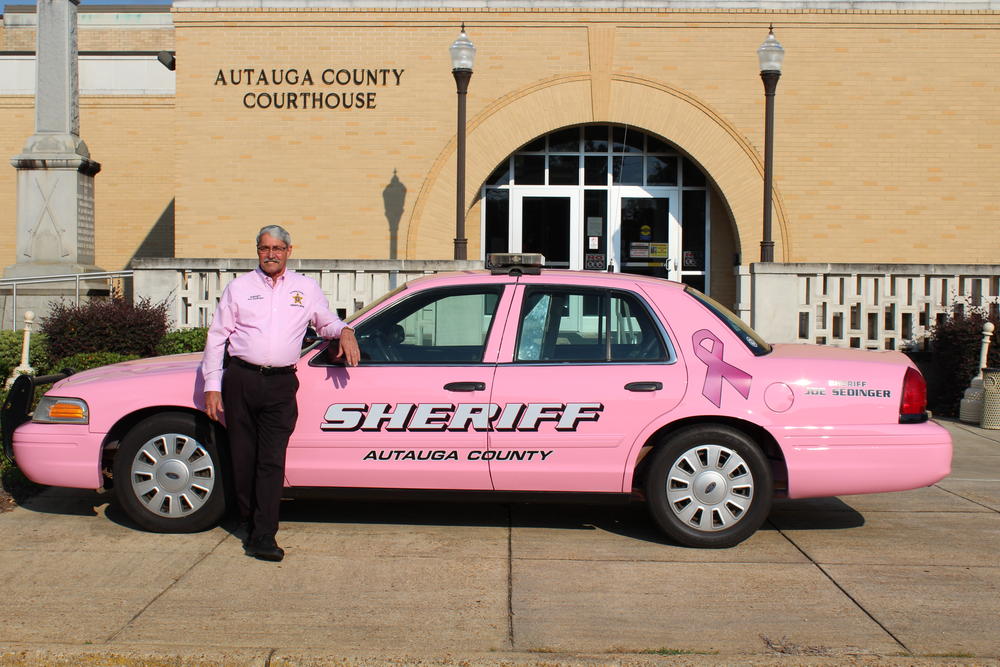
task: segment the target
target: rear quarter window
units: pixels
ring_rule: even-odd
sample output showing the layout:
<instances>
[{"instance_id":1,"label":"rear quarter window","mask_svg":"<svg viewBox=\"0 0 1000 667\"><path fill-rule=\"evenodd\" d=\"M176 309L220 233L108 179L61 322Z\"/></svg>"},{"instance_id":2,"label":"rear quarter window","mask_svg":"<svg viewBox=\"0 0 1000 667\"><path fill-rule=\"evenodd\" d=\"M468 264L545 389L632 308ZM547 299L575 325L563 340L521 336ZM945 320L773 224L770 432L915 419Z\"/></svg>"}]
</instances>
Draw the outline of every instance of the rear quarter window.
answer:
<instances>
[{"instance_id":1,"label":"rear quarter window","mask_svg":"<svg viewBox=\"0 0 1000 667\"><path fill-rule=\"evenodd\" d=\"M687 285L684 290L711 312L731 331L738 337L755 356L763 356L771 352L772 348L763 338L733 312L712 298Z\"/></svg>"}]
</instances>

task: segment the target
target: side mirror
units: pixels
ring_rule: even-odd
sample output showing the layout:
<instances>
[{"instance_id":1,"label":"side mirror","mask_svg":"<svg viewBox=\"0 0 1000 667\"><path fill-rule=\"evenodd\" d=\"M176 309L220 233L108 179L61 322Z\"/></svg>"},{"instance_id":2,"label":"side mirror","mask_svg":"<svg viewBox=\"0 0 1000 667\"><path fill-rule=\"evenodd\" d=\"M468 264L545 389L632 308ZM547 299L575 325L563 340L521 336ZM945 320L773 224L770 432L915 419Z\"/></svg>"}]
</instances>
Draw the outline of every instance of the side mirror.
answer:
<instances>
[{"instance_id":1,"label":"side mirror","mask_svg":"<svg viewBox=\"0 0 1000 667\"><path fill-rule=\"evenodd\" d=\"M305 350L311 345L318 340L322 340L322 339L311 326L308 326L304 334L303 339L301 345L301 349Z\"/></svg>"}]
</instances>

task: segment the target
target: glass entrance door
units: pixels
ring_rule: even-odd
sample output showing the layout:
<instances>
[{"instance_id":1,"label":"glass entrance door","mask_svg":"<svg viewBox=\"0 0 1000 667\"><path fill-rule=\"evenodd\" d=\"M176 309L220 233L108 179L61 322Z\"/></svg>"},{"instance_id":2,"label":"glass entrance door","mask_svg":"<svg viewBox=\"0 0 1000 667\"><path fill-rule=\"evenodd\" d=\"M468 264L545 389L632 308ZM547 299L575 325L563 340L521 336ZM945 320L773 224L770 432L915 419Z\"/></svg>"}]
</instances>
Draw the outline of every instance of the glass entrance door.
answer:
<instances>
[{"instance_id":1,"label":"glass entrance door","mask_svg":"<svg viewBox=\"0 0 1000 667\"><path fill-rule=\"evenodd\" d=\"M628 188L634 192L622 193L617 211L619 218L617 228L617 242L612 244L616 262L622 272L641 274L678 280L680 275L680 226L677 219L676 197L637 188Z\"/></svg>"},{"instance_id":2,"label":"glass entrance door","mask_svg":"<svg viewBox=\"0 0 1000 667\"><path fill-rule=\"evenodd\" d=\"M707 180L699 167L664 140L627 126L597 124L562 128L528 142L501 162L483 185L483 255L505 252L539 252L550 267L602 271L623 271L670 278L708 289L711 252L711 235Z\"/></svg>"},{"instance_id":3,"label":"glass entrance door","mask_svg":"<svg viewBox=\"0 0 1000 667\"><path fill-rule=\"evenodd\" d=\"M578 191L555 194L548 194L556 188L549 188L546 192L537 194L515 193L512 198L514 223L510 227L511 232L510 247L511 252L531 252L544 254L546 267L555 268L582 269L582 253Z\"/></svg>"}]
</instances>

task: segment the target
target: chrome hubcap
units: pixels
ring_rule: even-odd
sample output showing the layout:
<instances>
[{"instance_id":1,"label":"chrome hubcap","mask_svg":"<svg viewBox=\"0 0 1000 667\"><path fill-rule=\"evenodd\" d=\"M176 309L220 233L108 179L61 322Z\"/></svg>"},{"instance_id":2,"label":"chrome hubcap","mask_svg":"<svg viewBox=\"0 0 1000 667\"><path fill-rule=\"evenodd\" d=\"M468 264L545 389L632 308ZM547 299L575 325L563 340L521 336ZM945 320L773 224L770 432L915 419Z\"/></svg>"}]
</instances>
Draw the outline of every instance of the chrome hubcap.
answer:
<instances>
[{"instance_id":1,"label":"chrome hubcap","mask_svg":"<svg viewBox=\"0 0 1000 667\"><path fill-rule=\"evenodd\" d=\"M688 450L675 461L669 472L666 484L667 497L671 510L684 524L700 531L715 532L730 528L741 520L752 503L754 492L754 483L749 467L741 456L732 449L719 445L699 445Z\"/></svg>"},{"instance_id":2,"label":"chrome hubcap","mask_svg":"<svg viewBox=\"0 0 1000 667\"><path fill-rule=\"evenodd\" d=\"M140 448L131 465L131 486L136 497L150 512L163 517L176 518L192 514L204 506L213 491L216 480L216 469L209 453L197 440L182 434L171 433L156 436L148 441Z\"/></svg>"}]
</instances>

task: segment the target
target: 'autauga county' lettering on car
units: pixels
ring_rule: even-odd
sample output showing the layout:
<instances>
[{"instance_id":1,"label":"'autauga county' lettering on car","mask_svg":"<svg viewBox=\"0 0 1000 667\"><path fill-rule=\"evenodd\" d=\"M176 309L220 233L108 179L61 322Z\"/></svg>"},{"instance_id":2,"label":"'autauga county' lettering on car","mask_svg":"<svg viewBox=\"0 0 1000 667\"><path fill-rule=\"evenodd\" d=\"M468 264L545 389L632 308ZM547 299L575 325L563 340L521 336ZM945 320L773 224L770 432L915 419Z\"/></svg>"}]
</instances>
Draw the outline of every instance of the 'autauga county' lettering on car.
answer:
<instances>
[{"instance_id":1,"label":"'autauga county' lettering on car","mask_svg":"<svg viewBox=\"0 0 1000 667\"><path fill-rule=\"evenodd\" d=\"M459 452L455 450L371 450L364 456L362 460L393 461L426 461L459 460ZM555 450L472 450L467 452L464 458L470 461L532 461L536 460L545 461Z\"/></svg>"},{"instance_id":2,"label":"'autauga county' lettering on car","mask_svg":"<svg viewBox=\"0 0 1000 667\"><path fill-rule=\"evenodd\" d=\"M604 407L602 403L510 403L503 405L492 403L423 403L375 404L352 403L332 404L327 408L321 428L325 431L469 431L538 431L542 422L555 422L556 431L575 431L580 421L597 421Z\"/></svg>"}]
</instances>

